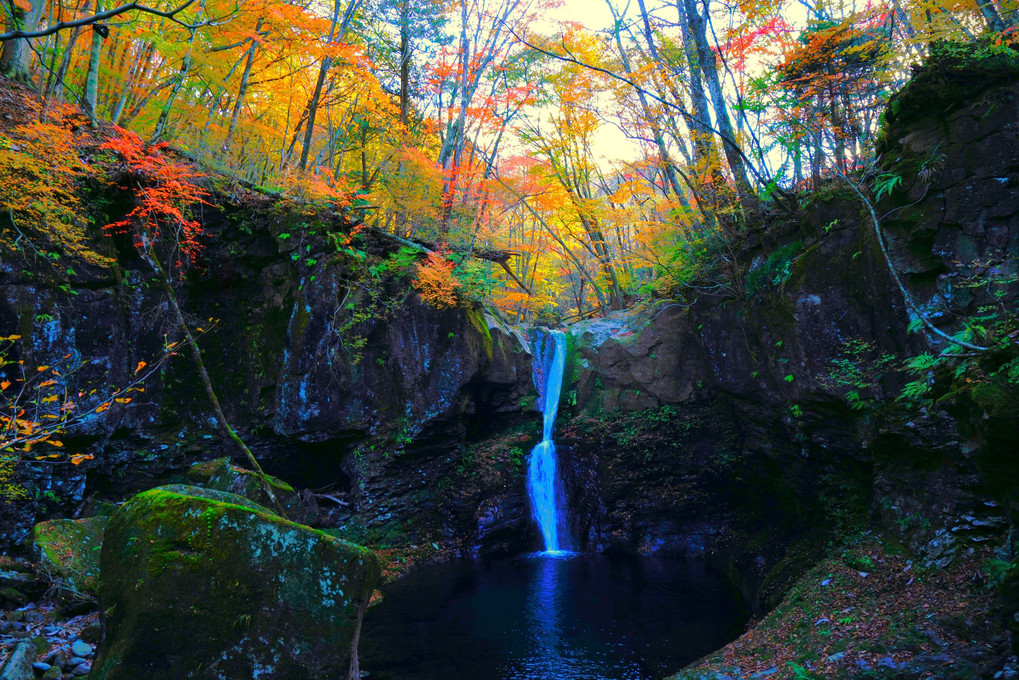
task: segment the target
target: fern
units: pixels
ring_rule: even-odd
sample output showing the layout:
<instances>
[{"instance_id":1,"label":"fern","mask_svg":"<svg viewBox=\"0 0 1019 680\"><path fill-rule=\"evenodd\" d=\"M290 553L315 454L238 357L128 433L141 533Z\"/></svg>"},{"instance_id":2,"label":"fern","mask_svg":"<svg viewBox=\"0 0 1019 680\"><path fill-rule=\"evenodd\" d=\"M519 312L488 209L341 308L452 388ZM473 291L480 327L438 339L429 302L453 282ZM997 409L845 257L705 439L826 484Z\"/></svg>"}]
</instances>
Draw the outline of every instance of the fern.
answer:
<instances>
[{"instance_id":1,"label":"fern","mask_svg":"<svg viewBox=\"0 0 1019 680\"><path fill-rule=\"evenodd\" d=\"M902 177L891 173L886 173L879 176L875 181L875 194L876 200L880 201L883 196L891 194L897 186L901 185Z\"/></svg>"}]
</instances>

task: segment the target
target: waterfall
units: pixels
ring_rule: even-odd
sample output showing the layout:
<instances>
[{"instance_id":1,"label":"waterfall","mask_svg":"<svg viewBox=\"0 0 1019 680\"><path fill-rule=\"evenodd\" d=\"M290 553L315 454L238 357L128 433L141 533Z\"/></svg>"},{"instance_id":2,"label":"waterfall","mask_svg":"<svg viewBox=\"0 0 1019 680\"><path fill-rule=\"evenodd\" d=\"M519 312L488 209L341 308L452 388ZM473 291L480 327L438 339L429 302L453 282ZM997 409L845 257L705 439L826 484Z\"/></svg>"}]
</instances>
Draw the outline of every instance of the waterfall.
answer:
<instances>
[{"instance_id":1,"label":"waterfall","mask_svg":"<svg viewBox=\"0 0 1019 680\"><path fill-rule=\"evenodd\" d=\"M565 364L566 344L565 334L558 331L538 332L532 343L534 383L539 394L543 397L543 440L532 450L528 467L527 487L534 517L542 534L546 552L557 552L565 549L560 538L560 528L564 514L561 487L557 479L557 462L552 438L560 397ZM552 348L548 347L548 339L552 340Z\"/></svg>"}]
</instances>

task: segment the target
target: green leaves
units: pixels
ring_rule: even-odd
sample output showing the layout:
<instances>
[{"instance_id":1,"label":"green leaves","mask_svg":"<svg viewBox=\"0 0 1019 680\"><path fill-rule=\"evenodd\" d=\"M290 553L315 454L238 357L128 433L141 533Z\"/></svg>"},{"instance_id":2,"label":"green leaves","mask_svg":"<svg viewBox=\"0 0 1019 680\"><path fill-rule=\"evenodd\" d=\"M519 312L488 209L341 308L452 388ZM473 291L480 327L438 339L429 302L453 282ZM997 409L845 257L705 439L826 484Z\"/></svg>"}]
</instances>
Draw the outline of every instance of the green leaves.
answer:
<instances>
[{"instance_id":1,"label":"green leaves","mask_svg":"<svg viewBox=\"0 0 1019 680\"><path fill-rule=\"evenodd\" d=\"M932 368L938 363L938 359L929 353L924 353L910 359L905 362L904 367L908 370L915 373L924 371Z\"/></svg>"},{"instance_id":2,"label":"green leaves","mask_svg":"<svg viewBox=\"0 0 1019 680\"><path fill-rule=\"evenodd\" d=\"M896 187L900 186L902 181L902 176L890 173L885 173L877 177L875 181L875 197L879 202L883 196L888 195L894 191Z\"/></svg>"}]
</instances>

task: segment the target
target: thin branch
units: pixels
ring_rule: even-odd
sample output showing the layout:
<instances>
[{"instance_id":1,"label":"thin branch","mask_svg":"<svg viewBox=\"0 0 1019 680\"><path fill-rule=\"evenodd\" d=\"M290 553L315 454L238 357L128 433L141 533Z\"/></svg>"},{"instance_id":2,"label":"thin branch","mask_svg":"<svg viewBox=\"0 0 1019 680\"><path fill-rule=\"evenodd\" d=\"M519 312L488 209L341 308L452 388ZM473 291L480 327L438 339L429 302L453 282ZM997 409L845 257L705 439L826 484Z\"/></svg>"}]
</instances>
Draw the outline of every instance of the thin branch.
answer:
<instances>
[{"instance_id":1,"label":"thin branch","mask_svg":"<svg viewBox=\"0 0 1019 680\"><path fill-rule=\"evenodd\" d=\"M193 26L182 22L176 19L176 15L182 12L195 2L195 0L188 0L184 4L172 10L165 11L152 8L134 1L94 15L70 21L62 21L42 29L34 31L25 31L17 30L0 34L0 42L17 39L45 37L64 29L80 27L104 21L129 11L135 10L170 19L186 28L193 29L203 24Z\"/></svg>"},{"instance_id":2,"label":"thin branch","mask_svg":"<svg viewBox=\"0 0 1019 680\"><path fill-rule=\"evenodd\" d=\"M836 167L835 170L856 194L865 205L870 215L879 246L889 270L895 283L903 297L907 308L914 313L931 332L953 344L978 352L986 352L991 349L954 338L936 327L919 308L913 301L911 296L904 286L893 263L885 242L883 232L873 204L862 192L857 185Z\"/></svg>"},{"instance_id":3,"label":"thin branch","mask_svg":"<svg viewBox=\"0 0 1019 680\"><path fill-rule=\"evenodd\" d=\"M555 53L529 42L510 29L510 33L520 42L531 49L552 58L579 66L597 72L624 83L670 109L675 111L690 123L694 123L715 134L742 159L761 186L769 185L769 180L763 176L736 141L723 134L708 122L702 121L691 114L683 107L662 97L638 84L632 79L605 68L579 60L571 55L567 56ZM775 187L775 193L791 200L793 196L779 187Z\"/></svg>"}]
</instances>

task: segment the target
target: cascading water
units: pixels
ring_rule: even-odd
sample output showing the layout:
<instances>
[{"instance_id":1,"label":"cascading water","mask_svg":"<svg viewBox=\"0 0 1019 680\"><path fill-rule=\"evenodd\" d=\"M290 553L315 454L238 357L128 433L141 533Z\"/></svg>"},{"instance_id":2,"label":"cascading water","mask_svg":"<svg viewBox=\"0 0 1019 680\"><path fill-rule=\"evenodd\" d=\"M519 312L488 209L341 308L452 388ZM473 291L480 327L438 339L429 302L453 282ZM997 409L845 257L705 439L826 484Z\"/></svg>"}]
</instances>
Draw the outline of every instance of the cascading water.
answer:
<instances>
[{"instance_id":1,"label":"cascading water","mask_svg":"<svg viewBox=\"0 0 1019 680\"><path fill-rule=\"evenodd\" d=\"M559 402L565 365L566 343L565 334L558 331L538 332L532 343L535 388L543 398L543 439L531 452L528 469L527 488L534 516L543 537L546 552L559 552L565 548L560 536L563 514L562 492L557 479L557 465L555 449L552 438ZM548 340L552 340L552 347L548 347Z\"/></svg>"}]
</instances>

